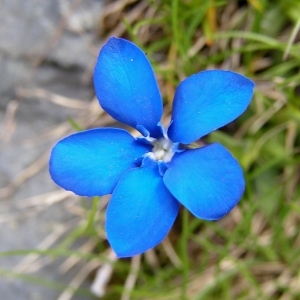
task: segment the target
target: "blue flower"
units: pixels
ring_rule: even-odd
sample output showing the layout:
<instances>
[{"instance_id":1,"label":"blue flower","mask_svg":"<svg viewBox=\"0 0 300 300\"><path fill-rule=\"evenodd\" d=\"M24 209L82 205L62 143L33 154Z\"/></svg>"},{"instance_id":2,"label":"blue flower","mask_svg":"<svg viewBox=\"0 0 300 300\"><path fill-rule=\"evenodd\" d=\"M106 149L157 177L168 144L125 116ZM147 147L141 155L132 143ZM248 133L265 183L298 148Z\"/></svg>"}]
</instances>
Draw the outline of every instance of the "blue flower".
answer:
<instances>
[{"instance_id":1,"label":"blue flower","mask_svg":"<svg viewBox=\"0 0 300 300\"><path fill-rule=\"evenodd\" d=\"M204 71L189 77L179 84L174 97L172 119L166 132L160 123L163 111L162 100L152 68L146 56L136 45L123 39L111 38L100 51L94 74L94 83L97 97L104 110L117 120L138 130L143 136L136 139L123 129L111 128L98 128L73 134L59 141L52 150L49 166L52 179L60 186L82 196L97 196L112 194L106 213L106 230L109 243L119 257L128 257L142 253L155 246L163 240L171 228L178 213L180 202L196 217L207 220L216 220L229 213L239 201L244 191L245 184L242 170L235 158L221 145L216 143L192 150L188 145L211 132L231 122L244 112L250 102L253 93L254 83L245 77L230 71L216 70Z\"/></svg>"}]
</instances>

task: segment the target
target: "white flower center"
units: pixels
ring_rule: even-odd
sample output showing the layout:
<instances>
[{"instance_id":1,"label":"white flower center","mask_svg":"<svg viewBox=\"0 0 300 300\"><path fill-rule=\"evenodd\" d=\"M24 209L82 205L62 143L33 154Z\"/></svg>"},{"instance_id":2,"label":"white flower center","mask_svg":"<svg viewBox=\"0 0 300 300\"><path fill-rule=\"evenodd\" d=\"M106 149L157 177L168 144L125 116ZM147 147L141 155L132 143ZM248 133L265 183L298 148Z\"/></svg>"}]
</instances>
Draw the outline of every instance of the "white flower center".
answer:
<instances>
[{"instance_id":1,"label":"white flower center","mask_svg":"<svg viewBox=\"0 0 300 300\"><path fill-rule=\"evenodd\" d=\"M158 161L170 162L174 154L173 149L173 144L169 139L165 138L161 138L152 142L153 145L152 152L148 153L148 156L152 159Z\"/></svg>"}]
</instances>

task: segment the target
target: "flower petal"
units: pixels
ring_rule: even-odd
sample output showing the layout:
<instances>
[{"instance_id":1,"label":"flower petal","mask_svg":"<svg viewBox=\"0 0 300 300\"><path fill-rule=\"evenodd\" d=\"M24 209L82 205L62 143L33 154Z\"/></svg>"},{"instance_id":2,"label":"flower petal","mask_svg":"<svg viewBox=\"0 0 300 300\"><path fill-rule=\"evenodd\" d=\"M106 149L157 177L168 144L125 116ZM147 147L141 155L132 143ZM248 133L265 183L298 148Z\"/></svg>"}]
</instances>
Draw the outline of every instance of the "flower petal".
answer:
<instances>
[{"instance_id":1,"label":"flower petal","mask_svg":"<svg viewBox=\"0 0 300 300\"><path fill-rule=\"evenodd\" d=\"M165 186L159 173L157 164L153 162L152 166L148 164L140 168L132 169L123 176L114 190L106 212L106 231L110 245L119 257L130 257L142 253L155 246L163 240L171 228L178 213L179 207L179 203L170 193Z\"/></svg>"},{"instance_id":2,"label":"flower petal","mask_svg":"<svg viewBox=\"0 0 300 300\"><path fill-rule=\"evenodd\" d=\"M152 137L161 136L160 130L157 128L157 124L160 120L163 110L161 97L155 77L151 66L145 54L135 45L127 40L116 38L110 38L101 50L97 62L94 73L94 83L97 97L104 110L117 120L135 128L139 125L149 131Z\"/></svg>"},{"instance_id":3,"label":"flower petal","mask_svg":"<svg viewBox=\"0 0 300 300\"><path fill-rule=\"evenodd\" d=\"M49 166L50 174L52 178L58 185L79 195L84 196L98 196L111 193L121 175L130 169L136 167L139 158L149 151L150 147L139 143L125 130L110 128L103 128L84 131L71 135L58 142L52 150Z\"/></svg>"},{"instance_id":4,"label":"flower petal","mask_svg":"<svg viewBox=\"0 0 300 300\"><path fill-rule=\"evenodd\" d=\"M173 104L173 111L171 124L168 131L169 137L175 142L180 142L184 144L188 144L195 141L205 135L227 124L235 119L245 111L250 102L253 93L254 83L247 78L239 74L230 71L216 70L209 70L193 75L181 82L176 91Z\"/></svg>"},{"instance_id":5,"label":"flower petal","mask_svg":"<svg viewBox=\"0 0 300 300\"><path fill-rule=\"evenodd\" d=\"M244 191L245 184L242 170L238 163L228 150L220 144L216 143L198 149L190 150L181 153L175 154L168 169L164 175L163 181L175 198L179 201L198 218L209 220L215 220L219 219L231 211L239 201Z\"/></svg>"}]
</instances>

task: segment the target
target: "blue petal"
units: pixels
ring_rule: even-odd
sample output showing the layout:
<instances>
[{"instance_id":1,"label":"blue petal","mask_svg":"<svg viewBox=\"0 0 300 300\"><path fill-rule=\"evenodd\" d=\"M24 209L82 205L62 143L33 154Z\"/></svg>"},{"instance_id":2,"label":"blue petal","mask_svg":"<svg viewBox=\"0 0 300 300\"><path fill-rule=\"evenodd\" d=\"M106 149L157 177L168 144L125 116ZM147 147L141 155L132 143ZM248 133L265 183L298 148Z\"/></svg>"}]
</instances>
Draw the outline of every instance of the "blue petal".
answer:
<instances>
[{"instance_id":1,"label":"blue petal","mask_svg":"<svg viewBox=\"0 0 300 300\"><path fill-rule=\"evenodd\" d=\"M193 150L189 150L174 155L169 167L165 174L163 179L165 184L176 199L180 202L198 218L209 220L215 220L219 219L231 211L239 201L244 191L245 184L242 170L238 163L226 148L219 144L215 143L205 147Z\"/></svg>"},{"instance_id":2,"label":"blue petal","mask_svg":"<svg viewBox=\"0 0 300 300\"><path fill-rule=\"evenodd\" d=\"M170 193L165 186L159 173L157 164L153 162L153 166L148 164L140 168L133 169L125 174L120 180L113 192L106 214L106 228L108 240L113 249L119 257L130 257L142 253L155 246L163 240L171 228L178 213L179 207L179 203Z\"/></svg>"},{"instance_id":3,"label":"blue petal","mask_svg":"<svg viewBox=\"0 0 300 300\"><path fill-rule=\"evenodd\" d=\"M173 104L173 111L171 124L168 131L169 137L175 142L180 142L184 144L188 144L221 127L227 124L235 119L245 111L249 104L253 93L254 83L247 78L239 74L230 71L216 70L209 70L193 75L181 82L176 91Z\"/></svg>"},{"instance_id":4,"label":"blue petal","mask_svg":"<svg viewBox=\"0 0 300 300\"><path fill-rule=\"evenodd\" d=\"M101 50L97 62L94 73L94 83L97 97L104 110L117 120L135 128L139 125L149 131L152 137L156 137L161 135L157 125L161 118L163 109L161 97L155 77L151 66L145 54L135 45L127 40L116 38L110 38Z\"/></svg>"},{"instance_id":5,"label":"blue petal","mask_svg":"<svg viewBox=\"0 0 300 300\"><path fill-rule=\"evenodd\" d=\"M79 195L84 196L98 196L111 193L121 175L130 169L136 167L140 157L149 151L150 147L139 143L125 130L109 128L103 128L84 131L72 135L58 142L52 150L49 166L50 174L52 178L58 185Z\"/></svg>"}]
</instances>

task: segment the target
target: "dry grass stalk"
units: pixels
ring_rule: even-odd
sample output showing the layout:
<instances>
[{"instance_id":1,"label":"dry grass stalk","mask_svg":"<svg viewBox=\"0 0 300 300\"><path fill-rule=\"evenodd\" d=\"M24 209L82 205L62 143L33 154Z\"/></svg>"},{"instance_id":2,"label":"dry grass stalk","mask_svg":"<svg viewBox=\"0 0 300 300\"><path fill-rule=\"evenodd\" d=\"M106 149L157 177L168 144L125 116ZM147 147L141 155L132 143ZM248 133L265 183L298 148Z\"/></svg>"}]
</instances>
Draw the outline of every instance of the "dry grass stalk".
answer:
<instances>
[{"instance_id":1,"label":"dry grass stalk","mask_svg":"<svg viewBox=\"0 0 300 300\"><path fill-rule=\"evenodd\" d=\"M130 271L128 275L124 284L124 290L121 296L121 300L130 300L130 292L134 289L141 263L141 255L137 255L133 257L132 256L131 262Z\"/></svg>"},{"instance_id":2,"label":"dry grass stalk","mask_svg":"<svg viewBox=\"0 0 300 300\"><path fill-rule=\"evenodd\" d=\"M113 266L117 259L117 257L113 251L109 250L106 257L107 257L107 261L104 263L102 265L98 270L96 274L96 276L92 284L91 289L92 292L99 297L103 297L105 294L106 287L108 284L113 272Z\"/></svg>"}]
</instances>

